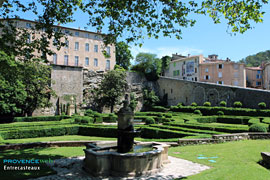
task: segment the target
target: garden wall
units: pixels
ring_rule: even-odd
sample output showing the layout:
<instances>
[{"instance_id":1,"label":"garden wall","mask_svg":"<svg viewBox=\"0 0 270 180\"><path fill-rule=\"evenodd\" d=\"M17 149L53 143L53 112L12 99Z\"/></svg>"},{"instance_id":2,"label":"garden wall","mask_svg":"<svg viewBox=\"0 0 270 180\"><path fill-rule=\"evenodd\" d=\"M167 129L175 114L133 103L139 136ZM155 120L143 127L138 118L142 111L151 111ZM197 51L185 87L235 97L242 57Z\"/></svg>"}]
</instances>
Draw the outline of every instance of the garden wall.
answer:
<instances>
[{"instance_id":1,"label":"garden wall","mask_svg":"<svg viewBox=\"0 0 270 180\"><path fill-rule=\"evenodd\" d=\"M196 102L199 105L203 105L204 102L209 101L213 106L218 105L220 101L226 101L228 106L232 106L235 101L240 101L243 103L243 107L254 108L258 108L258 103L262 102L266 103L269 109L270 97L270 91L262 90L232 86L223 85L219 85L208 83L188 81L165 77L159 77L158 84L159 94L162 98L166 93L168 96L168 105L176 105L180 102L186 105L190 105L192 102Z\"/></svg>"}]
</instances>

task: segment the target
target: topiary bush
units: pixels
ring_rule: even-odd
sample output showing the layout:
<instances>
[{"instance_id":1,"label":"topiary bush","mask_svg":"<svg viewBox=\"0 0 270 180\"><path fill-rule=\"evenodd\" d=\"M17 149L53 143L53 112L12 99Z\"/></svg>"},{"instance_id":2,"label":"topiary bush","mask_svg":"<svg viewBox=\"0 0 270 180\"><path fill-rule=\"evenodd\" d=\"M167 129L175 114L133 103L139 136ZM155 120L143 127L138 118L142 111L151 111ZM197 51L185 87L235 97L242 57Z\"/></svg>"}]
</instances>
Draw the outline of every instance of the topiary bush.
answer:
<instances>
[{"instance_id":1,"label":"topiary bush","mask_svg":"<svg viewBox=\"0 0 270 180\"><path fill-rule=\"evenodd\" d=\"M266 103L262 102L261 101L258 105L260 109L266 109Z\"/></svg>"},{"instance_id":2,"label":"topiary bush","mask_svg":"<svg viewBox=\"0 0 270 180\"><path fill-rule=\"evenodd\" d=\"M194 110L194 114L202 115L201 111L199 110Z\"/></svg>"},{"instance_id":3,"label":"topiary bush","mask_svg":"<svg viewBox=\"0 0 270 180\"><path fill-rule=\"evenodd\" d=\"M194 101L191 105L191 106L195 106L196 108L197 104L196 101L195 103Z\"/></svg>"},{"instance_id":4,"label":"topiary bush","mask_svg":"<svg viewBox=\"0 0 270 180\"><path fill-rule=\"evenodd\" d=\"M224 113L223 111L219 111L218 110L217 115L221 116L225 114Z\"/></svg>"},{"instance_id":5,"label":"topiary bush","mask_svg":"<svg viewBox=\"0 0 270 180\"><path fill-rule=\"evenodd\" d=\"M145 120L145 124L147 125L151 124L155 124L155 120L151 117L147 117Z\"/></svg>"},{"instance_id":6,"label":"topiary bush","mask_svg":"<svg viewBox=\"0 0 270 180\"><path fill-rule=\"evenodd\" d=\"M227 103L225 101L221 101L220 104L220 106L225 107L226 107Z\"/></svg>"},{"instance_id":7,"label":"topiary bush","mask_svg":"<svg viewBox=\"0 0 270 180\"><path fill-rule=\"evenodd\" d=\"M183 106L183 103L178 103L177 106L179 107Z\"/></svg>"},{"instance_id":8,"label":"topiary bush","mask_svg":"<svg viewBox=\"0 0 270 180\"><path fill-rule=\"evenodd\" d=\"M242 103L239 101L235 101L237 102L234 102L233 106L234 104L234 107L241 108L242 107Z\"/></svg>"},{"instance_id":9,"label":"topiary bush","mask_svg":"<svg viewBox=\"0 0 270 180\"><path fill-rule=\"evenodd\" d=\"M257 124L252 124L249 128L249 132L267 132L267 128L263 125L265 124L259 123L255 123Z\"/></svg>"},{"instance_id":10,"label":"topiary bush","mask_svg":"<svg viewBox=\"0 0 270 180\"><path fill-rule=\"evenodd\" d=\"M211 105L211 103L210 102L206 102L202 105L205 106L210 107Z\"/></svg>"}]
</instances>

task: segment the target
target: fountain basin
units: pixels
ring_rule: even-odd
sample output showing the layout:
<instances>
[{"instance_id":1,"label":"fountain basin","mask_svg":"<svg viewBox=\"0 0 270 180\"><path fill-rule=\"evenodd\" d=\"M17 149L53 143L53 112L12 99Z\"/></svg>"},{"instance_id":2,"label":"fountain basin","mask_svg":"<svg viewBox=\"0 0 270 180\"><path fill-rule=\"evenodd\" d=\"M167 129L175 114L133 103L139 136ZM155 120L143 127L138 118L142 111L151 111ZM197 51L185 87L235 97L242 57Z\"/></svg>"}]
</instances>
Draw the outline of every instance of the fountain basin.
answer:
<instances>
[{"instance_id":1,"label":"fountain basin","mask_svg":"<svg viewBox=\"0 0 270 180\"><path fill-rule=\"evenodd\" d=\"M137 148L147 148L152 147L152 150L144 152L132 153L118 153L116 143L114 145L111 143L106 146L106 143L97 144L95 143L91 143L87 144L87 149L84 149L85 154L84 165L84 170L94 176L115 176L120 177L148 175L155 173L161 170L163 166L163 164L168 163L168 147L170 146L160 143L154 143L137 143L134 147L135 152Z\"/></svg>"}]
</instances>

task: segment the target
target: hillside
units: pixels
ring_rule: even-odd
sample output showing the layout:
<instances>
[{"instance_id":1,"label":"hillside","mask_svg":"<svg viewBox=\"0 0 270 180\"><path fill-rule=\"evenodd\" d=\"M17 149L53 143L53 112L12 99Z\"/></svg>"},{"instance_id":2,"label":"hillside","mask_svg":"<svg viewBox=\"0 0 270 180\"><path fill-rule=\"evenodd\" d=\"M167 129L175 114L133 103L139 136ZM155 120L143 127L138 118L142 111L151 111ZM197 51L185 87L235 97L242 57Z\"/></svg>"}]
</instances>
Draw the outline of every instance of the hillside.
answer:
<instances>
[{"instance_id":1,"label":"hillside","mask_svg":"<svg viewBox=\"0 0 270 180\"><path fill-rule=\"evenodd\" d=\"M270 61L270 50L267 50L267 51L256 53L258 54L247 56L248 57L241 59L243 60L240 60L241 63L245 63L248 67L252 67L250 66L255 67L260 66L262 62L266 61Z\"/></svg>"}]
</instances>

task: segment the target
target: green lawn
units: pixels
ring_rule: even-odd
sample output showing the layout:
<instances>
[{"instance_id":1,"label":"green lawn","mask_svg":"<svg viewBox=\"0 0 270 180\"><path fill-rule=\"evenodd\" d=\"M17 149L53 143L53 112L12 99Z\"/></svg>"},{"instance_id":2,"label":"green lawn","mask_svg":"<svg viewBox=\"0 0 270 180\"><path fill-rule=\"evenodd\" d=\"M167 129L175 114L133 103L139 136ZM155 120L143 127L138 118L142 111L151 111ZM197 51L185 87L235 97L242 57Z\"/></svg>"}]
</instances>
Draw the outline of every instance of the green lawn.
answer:
<instances>
[{"instance_id":1,"label":"green lawn","mask_svg":"<svg viewBox=\"0 0 270 180\"><path fill-rule=\"evenodd\" d=\"M245 140L247 141L230 142L221 144L199 145L191 146L173 147L169 149L169 155L181 158L202 164L212 167L212 168L203 172L193 176L187 177L188 180L266 180L270 179L270 170L266 169L257 163L261 160L260 152L265 151L270 151L270 140ZM198 159L199 156L208 157L208 159ZM214 160L217 162L210 162L207 160ZM217 158L209 158L211 157L219 157Z\"/></svg>"},{"instance_id":2,"label":"green lawn","mask_svg":"<svg viewBox=\"0 0 270 180\"><path fill-rule=\"evenodd\" d=\"M33 138L15 139L2 140L0 143L3 144L7 144L7 143L11 144L20 143L24 143L41 142L58 141L78 141L87 140L91 141L93 140L112 141L116 140L116 138L97 137L93 136L88 136L72 135L69 135L65 136L61 136L47 137Z\"/></svg>"}]
</instances>

